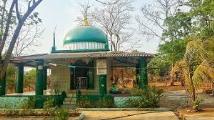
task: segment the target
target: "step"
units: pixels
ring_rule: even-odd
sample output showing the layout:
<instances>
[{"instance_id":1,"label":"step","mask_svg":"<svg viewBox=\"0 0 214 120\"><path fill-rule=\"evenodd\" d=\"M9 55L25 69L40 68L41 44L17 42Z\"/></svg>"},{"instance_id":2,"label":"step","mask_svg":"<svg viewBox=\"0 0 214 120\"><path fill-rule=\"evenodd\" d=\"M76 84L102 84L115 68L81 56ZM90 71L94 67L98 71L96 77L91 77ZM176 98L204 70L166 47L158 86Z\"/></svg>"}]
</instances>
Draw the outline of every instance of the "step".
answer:
<instances>
[{"instance_id":1,"label":"step","mask_svg":"<svg viewBox=\"0 0 214 120\"><path fill-rule=\"evenodd\" d=\"M76 97L76 94L68 94L67 97Z\"/></svg>"},{"instance_id":2,"label":"step","mask_svg":"<svg viewBox=\"0 0 214 120\"><path fill-rule=\"evenodd\" d=\"M64 99L63 104L76 104L76 98L67 98L69 97L65 98L65 101Z\"/></svg>"}]
</instances>

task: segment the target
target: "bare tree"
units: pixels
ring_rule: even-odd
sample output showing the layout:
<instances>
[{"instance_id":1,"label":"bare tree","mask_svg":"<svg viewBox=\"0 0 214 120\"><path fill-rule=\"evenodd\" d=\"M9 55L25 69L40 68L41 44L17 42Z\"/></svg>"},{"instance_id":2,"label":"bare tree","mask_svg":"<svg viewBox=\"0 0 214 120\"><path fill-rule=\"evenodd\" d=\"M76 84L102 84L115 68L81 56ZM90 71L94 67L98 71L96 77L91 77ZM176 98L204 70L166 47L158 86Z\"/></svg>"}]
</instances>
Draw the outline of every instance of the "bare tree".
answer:
<instances>
[{"instance_id":1,"label":"bare tree","mask_svg":"<svg viewBox=\"0 0 214 120\"><path fill-rule=\"evenodd\" d=\"M43 32L43 30L41 30L37 25L35 26L31 26L25 27L25 29L23 30L18 38L16 43L15 46L13 53L13 56L20 56L24 54L28 54L31 51L33 51L34 47L38 46L39 44L37 40L38 40Z\"/></svg>"},{"instance_id":2,"label":"bare tree","mask_svg":"<svg viewBox=\"0 0 214 120\"><path fill-rule=\"evenodd\" d=\"M118 4L116 3L120 1L121 0L117 0L105 1L106 2L99 0L94 0L102 4L109 5Z\"/></svg>"},{"instance_id":3,"label":"bare tree","mask_svg":"<svg viewBox=\"0 0 214 120\"><path fill-rule=\"evenodd\" d=\"M19 9L20 7L19 0L12 0L11 3L10 7L6 20L5 28L3 28L1 38L2 36L0 43L0 57L1 55L0 62L0 95L4 95L5 93L5 80L7 67L10 61L11 56L18 38L21 30L27 19L35 9L43 0L30 0L28 1L27 10L22 14ZM11 20L12 22L13 11L15 11L16 17L17 18L16 25L14 32L13 32L11 40L10 40L8 48L5 50L7 50L4 56L3 55L3 50L5 46L5 42L9 39L7 39L9 34L10 27L12 23Z\"/></svg>"},{"instance_id":4,"label":"bare tree","mask_svg":"<svg viewBox=\"0 0 214 120\"><path fill-rule=\"evenodd\" d=\"M175 14L179 8L178 8L182 2L179 0L154 0L154 3L152 4L148 4L143 6L141 10L142 12L140 15L136 16L136 20L138 24L139 28L139 30L142 34L146 36L150 36L155 37L164 41L167 39L163 38L162 39L162 35L163 31L167 30L166 26L164 26L164 22L166 18Z\"/></svg>"},{"instance_id":5,"label":"bare tree","mask_svg":"<svg viewBox=\"0 0 214 120\"><path fill-rule=\"evenodd\" d=\"M37 39L40 38L41 35L43 30L41 28L40 23L42 22L40 18L38 16L38 12L34 12L33 14L29 16L23 26L14 48L13 52L13 56L17 56L22 55L27 53L27 51L32 51L37 44L38 44ZM5 43L5 46L3 50L3 54L4 54L8 47L10 42L9 40L12 38L13 32L14 31L17 24L17 20L16 15L14 10L13 13L11 17L10 29L8 33L7 38L8 39ZM0 27L2 32L1 32L2 34L4 29L7 21L8 11L6 8L6 4L8 0L4 0L0 6L1 11L0 12L1 17L0 20L1 22ZM20 6L19 9L20 14L22 14L22 10L24 9L24 6ZM20 1L19 5L20 4L26 4L26 1ZM2 37L1 38L2 40Z\"/></svg>"},{"instance_id":6,"label":"bare tree","mask_svg":"<svg viewBox=\"0 0 214 120\"><path fill-rule=\"evenodd\" d=\"M131 0L117 0L113 1L109 0L105 2L99 1L102 5L101 9L96 8L94 12L93 11L92 16L96 23L102 27L104 29L108 36L109 40L111 44L111 47L113 51L118 51L122 43L128 40L127 38L131 38L129 37L125 37L125 36L127 33L127 27L130 22L130 18L131 18L130 12L133 11L132 2ZM124 39L125 38L127 39Z\"/></svg>"},{"instance_id":7,"label":"bare tree","mask_svg":"<svg viewBox=\"0 0 214 120\"><path fill-rule=\"evenodd\" d=\"M89 10L91 7L90 3L89 2L88 0L87 2L81 3L79 4L80 8L80 11L82 16L78 16L76 20L74 21L76 21L80 24L78 25L88 25L93 24L91 22L92 20L90 19L92 19L90 14L91 14L89 11ZM89 22L88 20L89 18Z\"/></svg>"}]
</instances>

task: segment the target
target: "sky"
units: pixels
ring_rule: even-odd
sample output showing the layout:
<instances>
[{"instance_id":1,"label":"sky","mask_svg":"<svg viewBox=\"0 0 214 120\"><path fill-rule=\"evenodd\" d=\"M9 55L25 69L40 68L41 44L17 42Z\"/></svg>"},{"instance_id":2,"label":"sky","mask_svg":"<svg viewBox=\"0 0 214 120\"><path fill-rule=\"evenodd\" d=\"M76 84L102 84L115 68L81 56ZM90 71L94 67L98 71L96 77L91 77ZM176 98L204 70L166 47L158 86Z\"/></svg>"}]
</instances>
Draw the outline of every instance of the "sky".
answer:
<instances>
[{"instance_id":1,"label":"sky","mask_svg":"<svg viewBox=\"0 0 214 120\"><path fill-rule=\"evenodd\" d=\"M39 14L39 15L42 20L43 21L41 26L44 30L43 34L41 36L38 40L39 45L36 51L33 52L38 53L50 53L52 45L53 33L55 30L56 34L56 45L58 49L63 49L63 39L66 33L77 25L75 21L78 16L80 16L80 8L79 4L82 3L89 1L87 0L44 0L38 7L36 10ZM137 33L136 33L134 38L132 39L140 39L141 41L141 45L140 43L136 43L132 49L133 50L138 50L143 52L154 53L157 51L159 40L154 39L152 38L149 40L145 39L141 34ZM140 13L140 8L144 7L142 6L152 1L150 0L133 0L133 6L135 10L131 13L134 16ZM95 5L91 7L97 7L101 4L99 3L98 3L93 0L89 0L90 3ZM131 24L133 27L137 27L137 26L134 20L132 20ZM129 43L124 45L130 47Z\"/></svg>"}]
</instances>

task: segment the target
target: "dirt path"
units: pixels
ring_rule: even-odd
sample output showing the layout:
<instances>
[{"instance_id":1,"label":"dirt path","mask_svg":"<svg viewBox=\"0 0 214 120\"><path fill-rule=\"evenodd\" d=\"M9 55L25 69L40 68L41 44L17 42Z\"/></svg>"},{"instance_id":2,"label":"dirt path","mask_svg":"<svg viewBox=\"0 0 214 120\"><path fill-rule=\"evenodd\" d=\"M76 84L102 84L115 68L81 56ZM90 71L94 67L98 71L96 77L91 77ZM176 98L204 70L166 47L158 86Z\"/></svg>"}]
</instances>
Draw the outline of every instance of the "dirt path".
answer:
<instances>
[{"instance_id":1,"label":"dirt path","mask_svg":"<svg viewBox=\"0 0 214 120\"><path fill-rule=\"evenodd\" d=\"M187 94L186 94L185 90L181 90L177 91L169 91L164 93L162 99L161 97L160 105L161 107L165 107L170 108L173 110L177 110L175 109L180 108L188 105L189 103L190 105L190 101ZM214 107L214 97L206 94L201 93L200 95L199 93L199 98L203 100L201 106L204 107Z\"/></svg>"}]
</instances>

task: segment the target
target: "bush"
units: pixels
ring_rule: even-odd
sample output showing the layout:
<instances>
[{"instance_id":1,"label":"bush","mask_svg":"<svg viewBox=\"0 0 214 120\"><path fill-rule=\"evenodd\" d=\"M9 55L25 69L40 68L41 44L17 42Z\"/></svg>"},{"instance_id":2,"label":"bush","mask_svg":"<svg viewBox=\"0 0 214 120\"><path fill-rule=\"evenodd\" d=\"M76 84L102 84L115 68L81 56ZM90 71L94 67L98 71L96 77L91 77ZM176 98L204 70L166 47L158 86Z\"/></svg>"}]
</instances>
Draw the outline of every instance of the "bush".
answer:
<instances>
[{"instance_id":1,"label":"bush","mask_svg":"<svg viewBox=\"0 0 214 120\"><path fill-rule=\"evenodd\" d=\"M140 96L144 94L144 93L143 89L136 88L132 88L130 91L130 94L133 96Z\"/></svg>"},{"instance_id":2,"label":"bush","mask_svg":"<svg viewBox=\"0 0 214 120\"><path fill-rule=\"evenodd\" d=\"M194 107L192 109L196 111L200 111L201 109L201 104L203 101L203 99L199 98L197 98L193 103L192 107Z\"/></svg>"},{"instance_id":3,"label":"bush","mask_svg":"<svg viewBox=\"0 0 214 120\"><path fill-rule=\"evenodd\" d=\"M102 108L110 108L114 106L114 103L113 99L107 97L103 97L99 99L95 107Z\"/></svg>"},{"instance_id":4,"label":"bush","mask_svg":"<svg viewBox=\"0 0 214 120\"><path fill-rule=\"evenodd\" d=\"M54 120L67 120L69 117L69 111L67 109L61 108L57 108L55 112Z\"/></svg>"},{"instance_id":5,"label":"bush","mask_svg":"<svg viewBox=\"0 0 214 120\"><path fill-rule=\"evenodd\" d=\"M29 100L29 98L28 97L24 97L10 96L2 96L0 97L0 101L1 105L0 103L0 108L15 109L19 109L24 107L22 106L25 106Z\"/></svg>"},{"instance_id":6,"label":"bush","mask_svg":"<svg viewBox=\"0 0 214 120\"><path fill-rule=\"evenodd\" d=\"M159 107L159 102L163 92L163 90L155 88L156 87L149 88L148 86L148 89L144 90L142 90L142 94L139 97L135 98L129 98L125 104L128 106L126 107L136 107L140 108L155 107Z\"/></svg>"},{"instance_id":7,"label":"bush","mask_svg":"<svg viewBox=\"0 0 214 120\"><path fill-rule=\"evenodd\" d=\"M80 96L80 98L78 98L77 103L78 107L87 108L106 108L113 107L114 105L114 100L112 96L100 96L92 95L89 95L85 96Z\"/></svg>"},{"instance_id":8,"label":"bush","mask_svg":"<svg viewBox=\"0 0 214 120\"><path fill-rule=\"evenodd\" d=\"M21 108L24 109L34 109L35 107L35 97L29 97L27 101L24 102Z\"/></svg>"},{"instance_id":9,"label":"bush","mask_svg":"<svg viewBox=\"0 0 214 120\"><path fill-rule=\"evenodd\" d=\"M94 106L90 99L86 97L80 97L77 102L77 106L83 108L90 108L94 107Z\"/></svg>"},{"instance_id":10,"label":"bush","mask_svg":"<svg viewBox=\"0 0 214 120\"><path fill-rule=\"evenodd\" d=\"M54 99L50 97L48 98L47 99L44 103L43 107L44 109L48 109L54 107Z\"/></svg>"}]
</instances>

